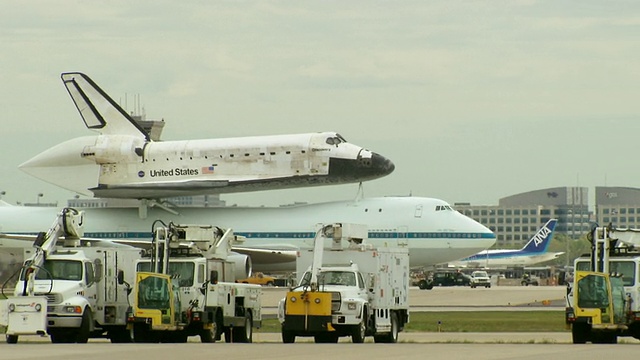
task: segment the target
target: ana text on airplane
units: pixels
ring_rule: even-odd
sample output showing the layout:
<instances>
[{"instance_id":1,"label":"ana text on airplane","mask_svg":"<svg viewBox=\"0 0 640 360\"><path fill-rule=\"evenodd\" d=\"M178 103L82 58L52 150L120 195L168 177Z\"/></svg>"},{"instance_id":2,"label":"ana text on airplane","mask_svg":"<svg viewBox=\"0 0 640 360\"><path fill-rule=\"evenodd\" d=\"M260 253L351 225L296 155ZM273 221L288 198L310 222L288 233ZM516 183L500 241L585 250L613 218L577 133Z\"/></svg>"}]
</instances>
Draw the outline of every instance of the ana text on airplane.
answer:
<instances>
[{"instance_id":1,"label":"ana text on airplane","mask_svg":"<svg viewBox=\"0 0 640 360\"><path fill-rule=\"evenodd\" d=\"M20 165L22 170L40 179L81 194L115 198L144 198L149 199L191 195L256 191L363 182L387 175L394 171L394 164L383 156L346 141L344 137L335 132L174 141L153 141L148 133L124 110L87 76L81 73L62 73L62 80L87 128L99 132L98 136L87 136L66 141L47 150Z\"/></svg>"},{"instance_id":2,"label":"ana text on airplane","mask_svg":"<svg viewBox=\"0 0 640 360\"><path fill-rule=\"evenodd\" d=\"M533 238L535 246L537 247L542 243L543 243L546 238L551 234L552 230L545 226L546 227L543 227L535 234Z\"/></svg>"}]
</instances>

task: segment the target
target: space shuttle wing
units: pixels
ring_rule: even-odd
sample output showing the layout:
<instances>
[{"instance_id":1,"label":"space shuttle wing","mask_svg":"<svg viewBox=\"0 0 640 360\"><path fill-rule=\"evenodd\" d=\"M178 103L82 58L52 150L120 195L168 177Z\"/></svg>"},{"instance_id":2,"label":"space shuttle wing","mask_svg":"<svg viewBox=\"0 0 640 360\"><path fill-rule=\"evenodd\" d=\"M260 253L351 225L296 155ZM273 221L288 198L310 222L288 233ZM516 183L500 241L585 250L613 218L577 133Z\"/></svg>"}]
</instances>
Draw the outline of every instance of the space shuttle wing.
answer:
<instances>
[{"instance_id":1,"label":"space shuttle wing","mask_svg":"<svg viewBox=\"0 0 640 360\"><path fill-rule=\"evenodd\" d=\"M108 185L100 184L96 187L88 189L97 197L139 198L160 198L184 195L188 195L189 193L194 191L199 193L206 189L210 189L211 193L215 193L215 190L227 187L231 183L227 180L187 180L189 181L171 182L149 182L130 184Z\"/></svg>"},{"instance_id":2,"label":"space shuttle wing","mask_svg":"<svg viewBox=\"0 0 640 360\"><path fill-rule=\"evenodd\" d=\"M267 248L245 247L233 246L231 251L250 256L253 263L256 264L273 264L291 262L296 262L298 250L293 248L275 248L271 249Z\"/></svg>"}]
</instances>

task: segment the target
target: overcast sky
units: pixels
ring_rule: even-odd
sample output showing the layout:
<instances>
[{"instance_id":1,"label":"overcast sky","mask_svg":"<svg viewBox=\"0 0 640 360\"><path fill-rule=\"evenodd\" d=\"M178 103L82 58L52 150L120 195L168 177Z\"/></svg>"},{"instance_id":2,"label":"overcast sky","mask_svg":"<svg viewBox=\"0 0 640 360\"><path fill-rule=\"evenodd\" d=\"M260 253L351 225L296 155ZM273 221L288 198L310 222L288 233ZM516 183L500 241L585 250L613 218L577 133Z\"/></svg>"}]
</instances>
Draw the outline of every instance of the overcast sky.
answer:
<instances>
[{"instance_id":1,"label":"overcast sky","mask_svg":"<svg viewBox=\"0 0 640 360\"><path fill-rule=\"evenodd\" d=\"M365 196L406 195L437 197L453 203L496 204L501 197L547 187L568 186L607 186L640 187L640 168L637 156L640 145L640 2L634 1L312 1L11 1L3 1L0 13L0 121L1 127L0 186L5 202L35 202L39 192L45 194L41 200L63 202L74 195L19 171L17 166L45 149L74 137L92 135L84 126L59 77L65 71L83 71L115 99L133 108L133 94L139 94L148 119L165 119L164 140L172 140L329 131L338 131L349 141L386 156L396 164L396 171L387 177L365 183ZM357 185L347 185L222 196L230 203L254 205L355 198Z\"/></svg>"}]
</instances>

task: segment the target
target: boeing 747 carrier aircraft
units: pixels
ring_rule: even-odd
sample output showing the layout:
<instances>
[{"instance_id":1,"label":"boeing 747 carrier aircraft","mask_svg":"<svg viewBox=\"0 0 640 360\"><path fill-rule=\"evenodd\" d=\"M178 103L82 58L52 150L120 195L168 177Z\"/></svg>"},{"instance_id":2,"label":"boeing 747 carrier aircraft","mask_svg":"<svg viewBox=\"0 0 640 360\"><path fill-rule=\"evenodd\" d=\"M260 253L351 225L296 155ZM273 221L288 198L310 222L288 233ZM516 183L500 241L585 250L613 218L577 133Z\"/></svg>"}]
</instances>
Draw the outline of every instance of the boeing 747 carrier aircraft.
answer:
<instances>
[{"instance_id":1,"label":"boeing 747 carrier aircraft","mask_svg":"<svg viewBox=\"0 0 640 360\"><path fill-rule=\"evenodd\" d=\"M338 222L364 224L369 228L369 242L376 246L405 246L409 248L411 266L429 266L462 258L488 248L495 243L495 235L489 229L470 218L456 211L446 202L438 199L417 197L382 197L364 199L282 207L231 207L209 208L178 208L178 216L157 208L149 209L148 218L140 219L137 208L85 208L85 237L121 240L150 240L152 224L156 219L179 224L204 224L233 229L235 234L245 237L244 243L234 245L234 251L250 257L254 270L265 271L295 270L296 251L301 248L312 248L317 224ZM0 207L0 233L19 235L33 234L47 229L59 210L54 208L13 207ZM0 249L21 246L19 241L0 238Z\"/></svg>"},{"instance_id":2,"label":"boeing 747 carrier aircraft","mask_svg":"<svg viewBox=\"0 0 640 360\"><path fill-rule=\"evenodd\" d=\"M356 183L389 175L394 169L394 164L383 156L348 142L336 132L177 141L152 141L148 133L86 75L81 73L62 73L62 80L88 129L97 131L99 135L76 138L52 147L20 165L20 169L33 176L74 192L91 196L113 198L153 199L203 194L243 192L337 184ZM210 129L202 129L203 134Z\"/></svg>"}]
</instances>

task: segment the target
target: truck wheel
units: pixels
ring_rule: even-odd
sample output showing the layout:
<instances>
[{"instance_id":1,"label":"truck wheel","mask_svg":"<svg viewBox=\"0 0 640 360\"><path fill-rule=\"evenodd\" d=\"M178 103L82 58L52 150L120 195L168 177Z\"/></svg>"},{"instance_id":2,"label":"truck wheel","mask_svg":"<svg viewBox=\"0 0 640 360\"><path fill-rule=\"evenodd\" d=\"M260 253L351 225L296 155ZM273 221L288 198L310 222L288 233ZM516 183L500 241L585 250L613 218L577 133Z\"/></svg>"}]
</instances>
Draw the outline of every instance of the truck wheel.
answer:
<instances>
[{"instance_id":1,"label":"truck wheel","mask_svg":"<svg viewBox=\"0 0 640 360\"><path fill-rule=\"evenodd\" d=\"M233 341L241 343L252 343L252 332L253 331L252 324L252 319L251 315L248 311L245 315L244 327L233 328Z\"/></svg>"},{"instance_id":2,"label":"truck wheel","mask_svg":"<svg viewBox=\"0 0 640 360\"><path fill-rule=\"evenodd\" d=\"M585 344L587 341L589 337L590 330L590 326L587 324L578 323L574 323L572 326L572 342L575 344Z\"/></svg>"},{"instance_id":3,"label":"truck wheel","mask_svg":"<svg viewBox=\"0 0 640 360\"><path fill-rule=\"evenodd\" d=\"M362 320L360 323L352 327L352 342L355 343L364 343L366 335L367 323L368 315L366 309L365 309Z\"/></svg>"},{"instance_id":4,"label":"truck wheel","mask_svg":"<svg viewBox=\"0 0 640 360\"><path fill-rule=\"evenodd\" d=\"M355 343L364 343L366 330L366 325L364 319L360 324L353 326L352 333L352 342Z\"/></svg>"},{"instance_id":5,"label":"truck wheel","mask_svg":"<svg viewBox=\"0 0 640 360\"><path fill-rule=\"evenodd\" d=\"M108 336L110 340L111 343L131 343L132 341L130 333L125 327L118 327L116 328L112 328L112 329L108 331Z\"/></svg>"},{"instance_id":6,"label":"truck wheel","mask_svg":"<svg viewBox=\"0 0 640 360\"><path fill-rule=\"evenodd\" d=\"M216 340L217 326L217 322L214 321L211 325L211 327L209 328L202 328L199 335L202 343L214 343Z\"/></svg>"},{"instance_id":7,"label":"truck wheel","mask_svg":"<svg viewBox=\"0 0 640 360\"><path fill-rule=\"evenodd\" d=\"M6 342L9 344L16 344L18 341L18 335L6 335Z\"/></svg>"},{"instance_id":8,"label":"truck wheel","mask_svg":"<svg viewBox=\"0 0 640 360\"><path fill-rule=\"evenodd\" d=\"M293 332L282 329L282 339L283 343L294 343L296 335Z\"/></svg>"},{"instance_id":9,"label":"truck wheel","mask_svg":"<svg viewBox=\"0 0 640 360\"><path fill-rule=\"evenodd\" d=\"M77 343L87 343L89 338L91 328L92 318L91 311L87 308L85 308L82 319L80 327L77 332L76 339L75 339Z\"/></svg>"},{"instance_id":10,"label":"truck wheel","mask_svg":"<svg viewBox=\"0 0 640 360\"><path fill-rule=\"evenodd\" d=\"M390 313L391 329L389 333L380 334L374 336L374 341L377 343L396 343L398 339L398 333L399 331L397 315L395 312Z\"/></svg>"},{"instance_id":11,"label":"truck wheel","mask_svg":"<svg viewBox=\"0 0 640 360\"><path fill-rule=\"evenodd\" d=\"M418 283L418 288L422 290L427 289L427 285L428 285L426 280L420 280Z\"/></svg>"}]
</instances>

